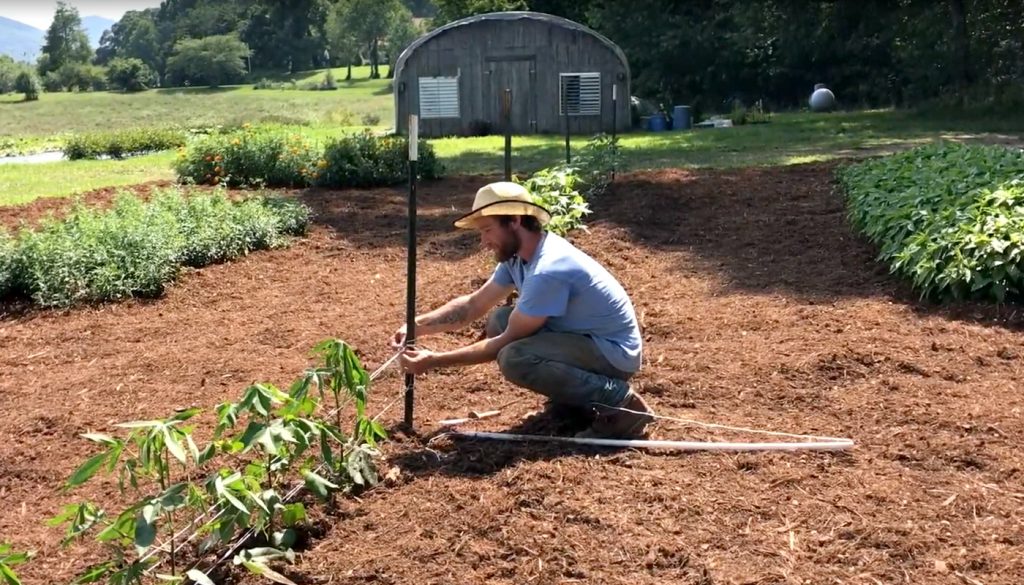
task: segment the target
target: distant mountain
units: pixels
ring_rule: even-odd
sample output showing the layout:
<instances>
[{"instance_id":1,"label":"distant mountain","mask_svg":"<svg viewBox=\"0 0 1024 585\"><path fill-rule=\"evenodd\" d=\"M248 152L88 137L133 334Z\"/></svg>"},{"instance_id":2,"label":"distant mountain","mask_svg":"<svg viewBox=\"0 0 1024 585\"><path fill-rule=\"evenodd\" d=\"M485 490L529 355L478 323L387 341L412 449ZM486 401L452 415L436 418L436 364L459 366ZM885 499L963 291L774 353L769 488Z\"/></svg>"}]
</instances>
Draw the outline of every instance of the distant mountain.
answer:
<instances>
[{"instance_id":1,"label":"distant mountain","mask_svg":"<svg viewBox=\"0 0 1024 585\"><path fill-rule=\"evenodd\" d=\"M8 55L16 60L34 62L39 56L45 34L44 31L14 20L0 16L0 54Z\"/></svg>"},{"instance_id":2,"label":"distant mountain","mask_svg":"<svg viewBox=\"0 0 1024 585\"><path fill-rule=\"evenodd\" d=\"M89 38L90 46L94 51L98 48L102 34L106 30L111 28L117 21L97 16L84 16L82 20L83 27L86 31Z\"/></svg>"}]
</instances>

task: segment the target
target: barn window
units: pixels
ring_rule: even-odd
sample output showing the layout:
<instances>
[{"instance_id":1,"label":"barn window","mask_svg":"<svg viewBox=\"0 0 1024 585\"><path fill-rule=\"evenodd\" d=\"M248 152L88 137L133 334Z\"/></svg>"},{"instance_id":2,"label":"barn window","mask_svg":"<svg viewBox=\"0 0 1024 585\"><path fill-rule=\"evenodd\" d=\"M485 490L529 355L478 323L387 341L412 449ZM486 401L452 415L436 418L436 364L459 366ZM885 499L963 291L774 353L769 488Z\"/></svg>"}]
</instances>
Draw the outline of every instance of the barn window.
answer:
<instances>
[{"instance_id":1,"label":"barn window","mask_svg":"<svg viewBox=\"0 0 1024 585\"><path fill-rule=\"evenodd\" d=\"M459 89L458 77L419 77L419 97L420 115L421 119L442 118L460 118Z\"/></svg>"},{"instance_id":2,"label":"barn window","mask_svg":"<svg viewBox=\"0 0 1024 585\"><path fill-rule=\"evenodd\" d=\"M601 73L562 73L560 77L560 115L581 116L599 115L601 111Z\"/></svg>"}]
</instances>

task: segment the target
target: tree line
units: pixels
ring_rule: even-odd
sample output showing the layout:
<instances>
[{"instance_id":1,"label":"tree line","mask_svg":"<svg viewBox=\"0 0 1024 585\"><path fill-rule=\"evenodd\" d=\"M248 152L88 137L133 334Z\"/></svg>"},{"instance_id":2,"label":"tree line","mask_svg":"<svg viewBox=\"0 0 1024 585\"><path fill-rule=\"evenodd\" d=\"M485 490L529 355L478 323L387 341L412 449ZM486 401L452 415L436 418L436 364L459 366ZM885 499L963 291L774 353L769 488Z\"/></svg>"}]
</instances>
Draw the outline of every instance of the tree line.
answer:
<instances>
[{"instance_id":1,"label":"tree line","mask_svg":"<svg viewBox=\"0 0 1024 585\"><path fill-rule=\"evenodd\" d=\"M102 67L115 88L132 89L161 85L230 83L262 71L285 72L370 63L370 77L381 77L380 65L395 62L402 49L423 32L463 17L491 11L532 10L562 16L590 26L622 47L631 64L634 94L667 105L680 103L718 111L739 100L748 106L758 101L775 110L803 106L816 83L828 85L843 105L854 107L916 106L924 102L1024 106L1024 3L1019 0L558 0L165 0L159 8L129 12L104 35L98 48L90 50L75 9L60 3L36 69L47 89L84 88L96 82ZM0 61L0 90L4 89L4 64Z\"/></svg>"}]
</instances>

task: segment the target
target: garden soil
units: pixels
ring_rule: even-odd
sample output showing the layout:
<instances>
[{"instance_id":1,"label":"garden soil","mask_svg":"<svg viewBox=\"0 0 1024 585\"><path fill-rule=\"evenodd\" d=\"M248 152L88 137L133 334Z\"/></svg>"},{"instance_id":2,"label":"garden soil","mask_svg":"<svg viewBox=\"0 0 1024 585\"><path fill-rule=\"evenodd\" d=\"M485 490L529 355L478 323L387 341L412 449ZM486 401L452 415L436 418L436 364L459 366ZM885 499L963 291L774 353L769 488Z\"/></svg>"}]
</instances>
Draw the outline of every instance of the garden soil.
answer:
<instances>
[{"instance_id":1,"label":"garden soil","mask_svg":"<svg viewBox=\"0 0 1024 585\"><path fill-rule=\"evenodd\" d=\"M539 414L543 399L502 381L494 364L433 372L416 379L415 434L400 432L402 376L392 367L373 386L370 408L393 430L381 468L389 479L371 491L311 510L315 526L293 564L277 567L297 584L559 583L726 584L1015 584L1024 582L1024 404L1020 386L1024 347L1020 306L927 305L874 261L875 251L849 230L832 163L769 169L641 172L620 176L573 241L608 267L631 293L643 331L646 359L634 385L662 415L737 426L853 438L850 452L682 453L467 441L443 434L439 420L497 409L502 414L462 426L467 430L570 434L579 426ZM116 480L104 477L66 495L58 487L92 450L83 432L115 432L114 423L167 416L190 405L205 408L196 425L211 427L211 409L258 380L286 386L309 364L312 345L332 335L350 342L371 371L393 355L386 343L405 316L405 190L295 192L318 213L311 235L288 249L256 253L234 262L186 272L161 298L54 311L7 305L0 323L0 539L38 554L19 570L26 583L65 583L102 553L85 543L60 548L61 529L43 525L66 504L87 499L116 504ZM450 228L486 177L460 177L424 184L420 190L418 304L424 311L482 284L494 266L473 235ZM654 438L686 440L785 440L663 421L653 429ZM12 225L68 204L44 200L19 208L0 208L0 221ZM480 337L479 322L469 331L420 340L430 349L452 349ZM225 576L228 582L260 582L235 568ZM109 202L110 192L85 197L85 201Z\"/></svg>"}]
</instances>

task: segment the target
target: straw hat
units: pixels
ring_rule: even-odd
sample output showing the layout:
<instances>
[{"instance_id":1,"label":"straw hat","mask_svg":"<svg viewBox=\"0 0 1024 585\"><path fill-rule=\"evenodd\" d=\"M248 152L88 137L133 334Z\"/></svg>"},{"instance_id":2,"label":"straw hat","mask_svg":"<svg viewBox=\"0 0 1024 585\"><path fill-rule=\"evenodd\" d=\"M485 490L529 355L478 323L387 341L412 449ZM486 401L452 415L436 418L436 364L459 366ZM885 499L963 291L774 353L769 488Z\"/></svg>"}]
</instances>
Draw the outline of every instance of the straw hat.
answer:
<instances>
[{"instance_id":1,"label":"straw hat","mask_svg":"<svg viewBox=\"0 0 1024 585\"><path fill-rule=\"evenodd\" d=\"M472 229L476 220L483 216L500 215L527 215L535 217L540 221L541 225L545 225L551 220L551 215L546 209L535 203L526 188L516 183L503 181L486 185L477 191L471 212L456 220L454 224L457 228Z\"/></svg>"}]
</instances>

